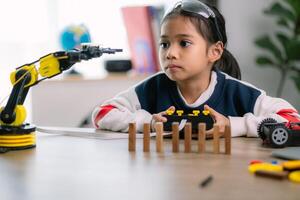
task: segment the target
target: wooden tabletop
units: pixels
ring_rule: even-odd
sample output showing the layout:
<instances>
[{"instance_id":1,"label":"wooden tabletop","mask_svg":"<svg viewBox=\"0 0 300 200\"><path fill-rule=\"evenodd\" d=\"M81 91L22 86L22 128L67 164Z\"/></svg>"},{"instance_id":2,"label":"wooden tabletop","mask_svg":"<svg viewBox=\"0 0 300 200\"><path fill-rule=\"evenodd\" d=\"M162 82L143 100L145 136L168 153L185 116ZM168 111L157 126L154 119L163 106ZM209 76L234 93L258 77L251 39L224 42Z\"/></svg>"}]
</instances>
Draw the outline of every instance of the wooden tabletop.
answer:
<instances>
[{"instance_id":1,"label":"wooden tabletop","mask_svg":"<svg viewBox=\"0 0 300 200\"><path fill-rule=\"evenodd\" d=\"M142 148L143 140L137 139L137 152L128 152L128 140L124 137L110 137L111 133L106 133L106 137L78 137L54 134L37 133L37 148L28 150L16 151L0 154L0 200L55 200L59 199L66 200L108 200L113 199L148 200L168 200L219 199L236 199L291 200L300 198L300 184L296 184L286 180L280 181L267 178L257 177L247 171L249 162L254 159L266 161L276 160L270 156L272 149L261 147L261 140L257 138L232 138L232 155L212 154L212 140L207 141L207 152L202 154L196 153L197 143L193 140L192 153L184 153L184 143L180 144L180 153L172 153L170 140L164 140L164 153L155 153L155 139L151 139L151 153L143 153ZM214 176L212 180L206 187L199 187L200 183L210 175Z\"/></svg>"}]
</instances>

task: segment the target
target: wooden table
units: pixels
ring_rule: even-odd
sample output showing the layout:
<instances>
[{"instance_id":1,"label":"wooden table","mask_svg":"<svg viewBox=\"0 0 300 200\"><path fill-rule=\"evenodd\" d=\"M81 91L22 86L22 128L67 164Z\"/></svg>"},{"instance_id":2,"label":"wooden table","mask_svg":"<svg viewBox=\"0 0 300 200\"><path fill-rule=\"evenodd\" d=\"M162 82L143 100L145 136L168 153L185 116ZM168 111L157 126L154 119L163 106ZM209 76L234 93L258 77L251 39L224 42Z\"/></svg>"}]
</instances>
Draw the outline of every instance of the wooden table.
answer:
<instances>
[{"instance_id":1,"label":"wooden table","mask_svg":"<svg viewBox=\"0 0 300 200\"><path fill-rule=\"evenodd\" d=\"M160 200L225 199L231 200L236 199L259 199L270 200L300 199L300 185L285 180L281 181L265 178L257 177L249 173L247 169L249 162L254 159L260 159L266 161L275 160L270 156L272 149L262 148L260 139L254 138L232 138L232 155L212 154L212 140L207 141L207 152L203 154L196 153L196 141L193 141L192 153L183 153L183 143L181 143L181 153L172 153L170 140L165 141L165 152L160 154L155 152L155 139L151 139L151 153L142 153L142 140L138 139L136 152L128 152L128 140L118 138L110 139L111 132L104 138L99 137L91 138L74 137L58 134L37 133L37 145L35 149L8 152L0 155L0 200L93 200L129 199L134 200ZM212 182L204 188L199 187L200 182L210 175L214 175Z\"/></svg>"}]
</instances>

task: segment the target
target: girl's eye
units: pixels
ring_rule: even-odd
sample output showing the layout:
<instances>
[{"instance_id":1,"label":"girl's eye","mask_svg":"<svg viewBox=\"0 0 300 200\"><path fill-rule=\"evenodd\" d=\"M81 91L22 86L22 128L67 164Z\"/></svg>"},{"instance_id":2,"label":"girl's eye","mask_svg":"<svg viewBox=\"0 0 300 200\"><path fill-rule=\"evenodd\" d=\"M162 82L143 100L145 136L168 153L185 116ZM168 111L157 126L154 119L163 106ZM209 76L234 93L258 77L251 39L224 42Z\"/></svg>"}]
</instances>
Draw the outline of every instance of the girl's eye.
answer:
<instances>
[{"instance_id":1,"label":"girl's eye","mask_svg":"<svg viewBox=\"0 0 300 200\"><path fill-rule=\"evenodd\" d=\"M165 42L160 42L160 47L163 49L165 49L169 47L169 43Z\"/></svg>"},{"instance_id":2,"label":"girl's eye","mask_svg":"<svg viewBox=\"0 0 300 200\"><path fill-rule=\"evenodd\" d=\"M191 42L183 40L184 41L180 41L180 46L183 47L187 47L191 45Z\"/></svg>"}]
</instances>

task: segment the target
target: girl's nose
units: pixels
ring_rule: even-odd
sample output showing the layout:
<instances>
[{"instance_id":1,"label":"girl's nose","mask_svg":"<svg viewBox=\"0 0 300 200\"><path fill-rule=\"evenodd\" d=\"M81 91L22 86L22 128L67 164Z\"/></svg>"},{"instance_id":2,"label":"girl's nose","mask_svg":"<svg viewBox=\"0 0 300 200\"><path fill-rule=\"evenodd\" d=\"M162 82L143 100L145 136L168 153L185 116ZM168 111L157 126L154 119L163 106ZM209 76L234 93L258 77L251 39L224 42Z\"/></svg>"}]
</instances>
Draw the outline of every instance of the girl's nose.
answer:
<instances>
[{"instance_id":1,"label":"girl's nose","mask_svg":"<svg viewBox=\"0 0 300 200\"><path fill-rule=\"evenodd\" d=\"M166 58L169 59L176 59L178 57L177 54L178 53L176 49L176 47L172 46L174 47L170 46L167 51Z\"/></svg>"}]
</instances>

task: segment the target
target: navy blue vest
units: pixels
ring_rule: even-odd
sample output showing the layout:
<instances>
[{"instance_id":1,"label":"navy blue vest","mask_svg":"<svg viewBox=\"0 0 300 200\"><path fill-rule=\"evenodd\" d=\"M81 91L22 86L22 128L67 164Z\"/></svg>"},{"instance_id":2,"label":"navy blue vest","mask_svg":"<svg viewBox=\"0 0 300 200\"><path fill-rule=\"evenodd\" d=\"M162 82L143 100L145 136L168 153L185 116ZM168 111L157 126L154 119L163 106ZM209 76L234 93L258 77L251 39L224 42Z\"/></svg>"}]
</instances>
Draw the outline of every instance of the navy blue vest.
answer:
<instances>
[{"instance_id":1,"label":"navy blue vest","mask_svg":"<svg viewBox=\"0 0 300 200\"><path fill-rule=\"evenodd\" d=\"M177 89L176 83L168 78L164 73L160 73L148 79L137 86L136 86L135 90L142 108L152 114L161 112L167 109L171 106L175 106L176 110L184 110L184 113L192 113L193 110L203 110L205 104L206 104L225 116L242 116L247 113L253 113L254 106L257 99L261 92L257 89L253 87L244 84L238 80L234 79L227 79L223 73L216 71L217 77L217 83L213 92L211 96L207 101L195 108L190 107L186 105L180 96Z\"/></svg>"}]
</instances>

